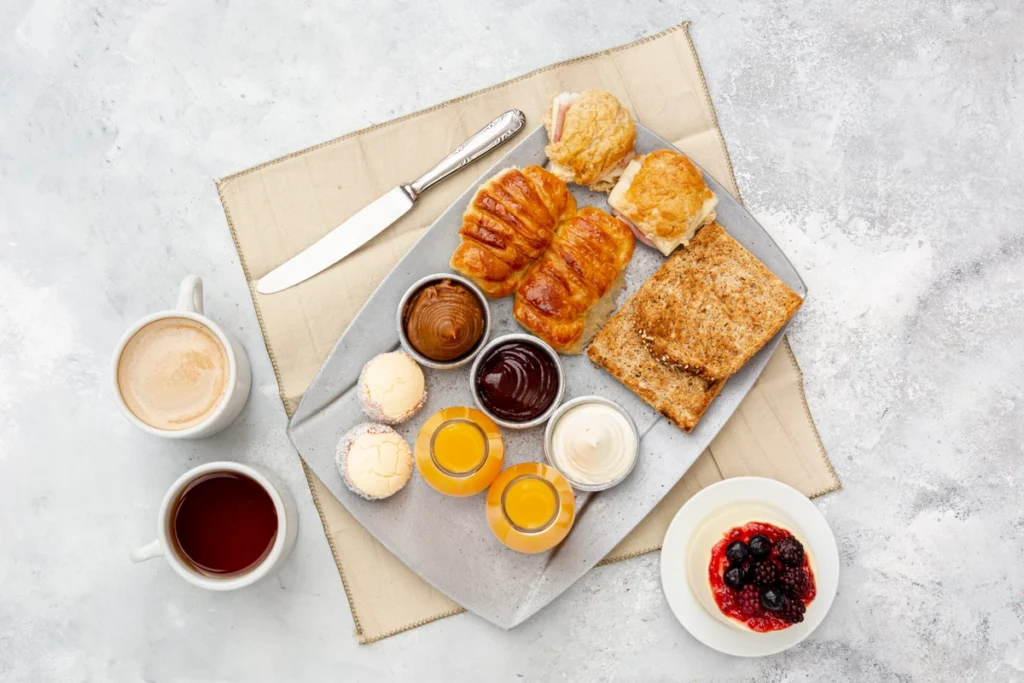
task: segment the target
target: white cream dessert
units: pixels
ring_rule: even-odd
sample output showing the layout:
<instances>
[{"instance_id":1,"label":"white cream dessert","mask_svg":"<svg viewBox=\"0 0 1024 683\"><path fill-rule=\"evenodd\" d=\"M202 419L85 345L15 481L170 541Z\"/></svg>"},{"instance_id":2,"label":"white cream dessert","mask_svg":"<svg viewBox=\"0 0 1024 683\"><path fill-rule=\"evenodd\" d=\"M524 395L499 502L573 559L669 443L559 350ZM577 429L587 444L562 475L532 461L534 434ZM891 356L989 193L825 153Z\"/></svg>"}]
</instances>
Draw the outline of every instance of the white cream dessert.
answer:
<instances>
[{"instance_id":1,"label":"white cream dessert","mask_svg":"<svg viewBox=\"0 0 1024 683\"><path fill-rule=\"evenodd\" d=\"M408 443L396 432L386 425L363 423L350 430L339 442L336 455L336 463L340 474L346 486L355 493L369 500L377 500L389 497L403 488L410 478L413 465L412 454Z\"/></svg>"},{"instance_id":2,"label":"white cream dessert","mask_svg":"<svg viewBox=\"0 0 1024 683\"><path fill-rule=\"evenodd\" d=\"M604 403L593 401L582 403L571 408L559 417L553 428L550 445L550 454L552 462L572 483L587 486L598 486L612 482L622 477L632 468L637 455L637 440L631 424L619 410Z\"/></svg>"},{"instance_id":3,"label":"white cream dessert","mask_svg":"<svg viewBox=\"0 0 1024 683\"><path fill-rule=\"evenodd\" d=\"M754 522L766 523L787 531L803 544L812 573L816 576L817 570L814 559L802 537L796 531L796 524L785 519L785 515L774 507L761 504L735 504L718 510L711 514L695 532L691 538L687 554L687 578L694 595L708 613L723 623L737 630L755 632L744 623L723 613L716 602L710 579L710 566L714 547L733 529Z\"/></svg>"},{"instance_id":4,"label":"white cream dessert","mask_svg":"<svg viewBox=\"0 0 1024 683\"><path fill-rule=\"evenodd\" d=\"M405 352L397 351L377 355L366 363L360 375L359 384L359 395L360 405L364 413L376 422L393 425L404 422L416 414L426 402L426 391L424 373L417 363Z\"/></svg>"}]
</instances>

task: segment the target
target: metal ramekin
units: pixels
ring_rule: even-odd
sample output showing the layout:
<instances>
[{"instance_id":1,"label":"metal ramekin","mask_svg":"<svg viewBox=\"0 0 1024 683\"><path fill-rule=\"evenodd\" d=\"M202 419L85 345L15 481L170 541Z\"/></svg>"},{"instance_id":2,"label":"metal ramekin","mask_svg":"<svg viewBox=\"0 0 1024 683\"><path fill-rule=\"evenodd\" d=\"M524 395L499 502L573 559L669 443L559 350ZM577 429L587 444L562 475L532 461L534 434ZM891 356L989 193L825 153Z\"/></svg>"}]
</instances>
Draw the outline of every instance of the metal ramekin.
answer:
<instances>
[{"instance_id":1,"label":"metal ramekin","mask_svg":"<svg viewBox=\"0 0 1024 683\"><path fill-rule=\"evenodd\" d=\"M574 398L561 405L551 416L544 433L543 450L546 462L556 469L567 479L573 488L583 491L602 491L613 487L625 480L634 469L640 454L640 436L634 421L625 409L611 400L595 395ZM569 474L561 470L553 458L551 443L554 429L559 419L572 408L585 403L598 403L611 407L624 416L630 427L634 436L635 454L632 462L627 470L619 477L606 483L598 484L584 484L576 482Z\"/></svg>"},{"instance_id":2,"label":"metal ramekin","mask_svg":"<svg viewBox=\"0 0 1024 683\"><path fill-rule=\"evenodd\" d=\"M501 336L492 340L481 349L472 366L469 379L471 391L475 402L479 409L501 427L518 430L532 428L542 424L546 421L557 411L564 392L565 382L564 370L557 352L549 345L539 338L528 334L516 333ZM558 380L558 386L556 394L551 406L541 415L527 422L510 422L492 414L483 403L479 394L476 381L482 361L499 345L513 341L519 341L533 344L549 355L554 363Z\"/></svg>"},{"instance_id":3,"label":"metal ramekin","mask_svg":"<svg viewBox=\"0 0 1024 683\"><path fill-rule=\"evenodd\" d=\"M396 317L399 339L404 350L418 363L424 366L435 369L452 369L464 366L473 360L485 346L491 330L491 317L488 299L478 287L466 278L450 273L436 273L420 279L409 288L403 296L399 304ZM407 337L404 324L404 315L406 307L413 296L427 286L443 280L450 280L464 286L477 297L482 306L484 322L484 328L482 336L473 349L463 356L454 360L445 362L433 360L422 355L412 346Z\"/></svg>"}]
</instances>

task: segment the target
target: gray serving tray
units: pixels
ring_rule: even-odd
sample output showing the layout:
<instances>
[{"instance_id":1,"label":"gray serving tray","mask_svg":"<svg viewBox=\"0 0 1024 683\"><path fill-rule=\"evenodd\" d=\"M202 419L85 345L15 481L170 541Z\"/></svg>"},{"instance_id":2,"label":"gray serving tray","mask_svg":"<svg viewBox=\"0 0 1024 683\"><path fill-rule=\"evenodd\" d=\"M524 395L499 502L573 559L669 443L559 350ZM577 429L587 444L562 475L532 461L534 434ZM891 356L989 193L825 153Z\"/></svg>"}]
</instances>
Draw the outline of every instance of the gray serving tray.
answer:
<instances>
[{"instance_id":1,"label":"gray serving tray","mask_svg":"<svg viewBox=\"0 0 1024 683\"><path fill-rule=\"evenodd\" d=\"M564 401L580 395L595 394L617 401L631 414L643 438L636 469L620 486L594 495L578 492L575 526L563 544L543 555L522 555L499 544L485 521L485 494L461 499L441 496L414 473L407 487L387 500L370 502L352 494L344 485L335 466L335 446L346 430L367 419L360 410L356 389L361 366L376 354L400 348L394 319L400 298L415 281L434 272L450 272L448 262L458 243L461 218L479 182L456 200L387 276L343 334L303 398L288 427L288 435L301 456L356 519L405 564L460 605L502 628L514 628L553 600L610 552L652 509L692 465L737 408L781 340L784 329L727 382L694 431L686 435L583 356L562 356L567 380ZM709 185L719 198L718 223L800 295L807 295L799 274L758 222L714 179L704 174ZM396 429L412 444L425 419L443 407L472 404L468 367L444 371L425 369L429 399L420 414ZM481 183L508 166L545 165L546 131L539 127L479 178ZM543 426L523 431L502 430L506 445L505 466L526 461L542 461ZM626 272L627 292L620 296L620 304L665 261L660 253L639 243ZM492 337L521 330L512 315L512 297L491 303ZM639 154L673 146L638 124L636 146ZM609 211L606 195L571 186L580 206L593 205Z\"/></svg>"}]
</instances>

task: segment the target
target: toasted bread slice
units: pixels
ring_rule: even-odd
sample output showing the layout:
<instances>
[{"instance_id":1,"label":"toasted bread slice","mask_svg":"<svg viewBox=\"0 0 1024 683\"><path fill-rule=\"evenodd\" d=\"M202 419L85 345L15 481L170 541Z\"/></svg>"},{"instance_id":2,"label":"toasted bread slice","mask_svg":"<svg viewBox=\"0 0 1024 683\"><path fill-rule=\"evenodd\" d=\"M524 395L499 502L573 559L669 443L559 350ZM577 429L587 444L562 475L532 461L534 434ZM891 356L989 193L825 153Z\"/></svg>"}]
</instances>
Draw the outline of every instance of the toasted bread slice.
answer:
<instances>
[{"instance_id":1,"label":"toasted bread slice","mask_svg":"<svg viewBox=\"0 0 1024 683\"><path fill-rule=\"evenodd\" d=\"M673 365L710 381L726 379L737 371L778 332L802 304L801 298L715 222L699 231L687 249L674 254L644 285L635 305L634 321L638 334L652 354L662 363Z\"/></svg>"},{"instance_id":2,"label":"toasted bread slice","mask_svg":"<svg viewBox=\"0 0 1024 683\"><path fill-rule=\"evenodd\" d=\"M724 381L710 382L678 368L660 363L642 342L634 328L633 317L633 304L641 295L642 287L609 321L587 349L588 357L685 432L692 431L724 384Z\"/></svg>"}]
</instances>

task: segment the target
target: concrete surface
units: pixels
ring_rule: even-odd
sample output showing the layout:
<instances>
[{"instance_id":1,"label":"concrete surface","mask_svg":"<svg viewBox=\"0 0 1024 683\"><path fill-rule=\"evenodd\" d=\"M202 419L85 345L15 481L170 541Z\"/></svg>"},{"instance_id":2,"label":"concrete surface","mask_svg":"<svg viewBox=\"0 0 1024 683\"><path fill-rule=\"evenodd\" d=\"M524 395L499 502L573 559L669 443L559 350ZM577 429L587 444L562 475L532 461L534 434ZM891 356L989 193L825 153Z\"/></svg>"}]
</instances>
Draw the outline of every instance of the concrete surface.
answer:
<instances>
[{"instance_id":1,"label":"concrete surface","mask_svg":"<svg viewBox=\"0 0 1024 683\"><path fill-rule=\"evenodd\" d=\"M869 2L790 0L774 3L633 1L486 3L469 0L402 2L126 2L122 0L2 0L0 18L0 681L527 680L608 681L954 681L1024 681L1024 499L1021 474L1024 437L1024 192L1024 14L1018 2ZM287 152L561 60L652 34L689 17L747 203L801 267L813 294L793 327L792 341L805 370L811 408L846 489L818 501L840 540L843 573L836 605L819 631L794 651L763 660L728 659L694 642L671 617L660 593L656 554L594 571L539 617L507 634L465 614L374 645L357 647L341 586L295 458L284 437L285 418L211 179ZM206 278L209 313L240 335L253 357L254 391L241 420L219 437L195 443L162 443L133 430L114 409L108 386L109 353L124 328L146 312L173 304L176 283L191 270ZM292 560L277 580L233 595L207 594L183 584L164 564L128 565L127 551L152 537L158 503L170 481L195 463L224 458L260 463L286 479L300 501L301 533Z\"/></svg>"}]
</instances>

